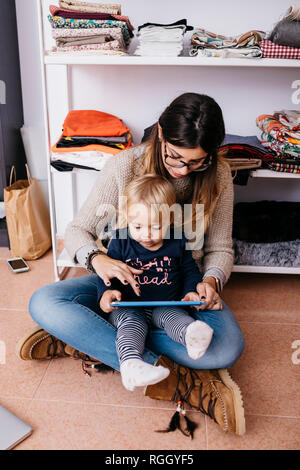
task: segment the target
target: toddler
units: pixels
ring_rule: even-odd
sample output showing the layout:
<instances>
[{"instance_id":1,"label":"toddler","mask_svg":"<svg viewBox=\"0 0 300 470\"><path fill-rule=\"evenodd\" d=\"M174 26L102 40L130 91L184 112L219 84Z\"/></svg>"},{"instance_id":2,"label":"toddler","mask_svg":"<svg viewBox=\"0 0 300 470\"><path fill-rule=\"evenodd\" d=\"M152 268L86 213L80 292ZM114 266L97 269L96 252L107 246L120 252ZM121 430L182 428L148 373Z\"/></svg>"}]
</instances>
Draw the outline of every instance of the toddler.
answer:
<instances>
[{"instance_id":1,"label":"toddler","mask_svg":"<svg viewBox=\"0 0 300 470\"><path fill-rule=\"evenodd\" d=\"M131 307L113 307L110 302L123 300L132 301L174 300L195 301L200 300L196 290L197 284L203 279L190 251L185 248L187 241L183 234L181 239L175 239L172 218L166 216L166 209L176 203L175 191L171 183L165 178L155 175L144 175L131 182L127 187L124 194L127 198L126 227L116 230L109 246L107 256L120 260L138 269L142 269L144 273L134 276L139 286L139 296L137 296L130 285L121 283L118 279L112 279L109 288L99 276L97 281L98 295L101 310L109 314L108 321L117 328L116 348L120 363L120 371L124 387L132 391L136 387L154 384L164 380L169 374L169 370L161 366L154 366L143 361L143 353L147 333L150 325L164 330L170 338L186 347L187 353L192 359L197 359L204 355L212 339L213 331L209 325L192 317L186 308L161 306L153 308ZM169 236L165 236L169 227Z\"/></svg>"}]
</instances>

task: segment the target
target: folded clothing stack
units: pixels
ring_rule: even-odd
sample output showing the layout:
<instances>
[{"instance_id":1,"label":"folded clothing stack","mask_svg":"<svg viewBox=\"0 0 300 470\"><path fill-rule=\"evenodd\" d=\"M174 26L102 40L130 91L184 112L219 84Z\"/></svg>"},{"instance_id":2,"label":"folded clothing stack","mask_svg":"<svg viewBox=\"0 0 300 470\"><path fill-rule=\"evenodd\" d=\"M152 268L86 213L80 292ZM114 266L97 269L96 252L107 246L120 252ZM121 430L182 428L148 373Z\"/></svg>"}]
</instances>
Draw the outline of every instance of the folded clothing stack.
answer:
<instances>
[{"instance_id":1,"label":"folded clothing stack","mask_svg":"<svg viewBox=\"0 0 300 470\"><path fill-rule=\"evenodd\" d=\"M196 28L195 31L191 37L191 47L189 53L190 56L219 57L226 58L232 57L243 58L259 58L263 56L259 46L260 41L267 35L264 31L252 30L240 35L232 37L213 33L202 28Z\"/></svg>"},{"instance_id":2,"label":"folded clothing stack","mask_svg":"<svg viewBox=\"0 0 300 470\"><path fill-rule=\"evenodd\" d=\"M138 27L138 32L139 44L135 52L135 55L144 56L179 56L183 50L183 41L185 32L193 29L193 27L187 25L187 19L183 19L171 24L146 23Z\"/></svg>"},{"instance_id":3,"label":"folded clothing stack","mask_svg":"<svg viewBox=\"0 0 300 470\"><path fill-rule=\"evenodd\" d=\"M243 136L239 135L225 134L224 140L218 150L218 154L227 160L234 174L234 184L241 185L247 185L251 170L262 167L268 168L268 162L276 156L275 152L262 146L260 142L256 136ZM145 142L150 139L153 130L156 124L154 124L144 130L144 134L141 142Z\"/></svg>"},{"instance_id":4,"label":"folded clothing stack","mask_svg":"<svg viewBox=\"0 0 300 470\"><path fill-rule=\"evenodd\" d=\"M108 4L97 4L72 0L59 1L59 7L51 5L50 10L51 15L48 16L52 29L52 36L56 42L56 47L53 47L51 53L68 53L79 52L83 54L97 53L104 55L127 55L127 51L130 41L133 36L133 28L127 16L121 16L121 9L120 5Z\"/></svg>"},{"instance_id":5,"label":"folded clothing stack","mask_svg":"<svg viewBox=\"0 0 300 470\"><path fill-rule=\"evenodd\" d=\"M263 146L273 151L275 156L268 164L269 168L275 171L277 171L300 174L300 112L295 110L283 110L274 113L273 115L264 114L257 117L256 122L257 126L261 130L260 141Z\"/></svg>"},{"instance_id":6,"label":"folded clothing stack","mask_svg":"<svg viewBox=\"0 0 300 470\"><path fill-rule=\"evenodd\" d=\"M260 42L260 46L262 53L262 57L265 58L289 59L300 59L300 48L279 45L267 39Z\"/></svg>"},{"instance_id":7,"label":"folded clothing stack","mask_svg":"<svg viewBox=\"0 0 300 470\"><path fill-rule=\"evenodd\" d=\"M269 58L292 59L300 59L300 4L298 4L289 8L282 20L277 23L268 37L259 44L262 50L263 57Z\"/></svg>"},{"instance_id":8,"label":"folded clothing stack","mask_svg":"<svg viewBox=\"0 0 300 470\"><path fill-rule=\"evenodd\" d=\"M233 182L237 185L246 185L250 175L250 171L262 167L266 167L269 160L274 158L275 154L271 149L271 151L262 146L260 142L256 136L245 136L226 134L224 140L219 148L219 154L227 160L234 174Z\"/></svg>"},{"instance_id":9,"label":"folded clothing stack","mask_svg":"<svg viewBox=\"0 0 300 470\"><path fill-rule=\"evenodd\" d=\"M76 110L68 113L63 125L63 132L57 143L52 148L51 165L59 171L70 171L74 168L72 167L101 170L108 160L132 145L132 139L130 129L124 125L120 119L110 114L94 110Z\"/></svg>"},{"instance_id":10,"label":"folded clothing stack","mask_svg":"<svg viewBox=\"0 0 300 470\"><path fill-rule=\"evenodd\" d=\"M240 265L271 266L300 267L300 202L272 201L258 201L249 203L237 203L234 208L233 225L233 236L235 255L235 264Z\"/></svg>"}]
</instances>

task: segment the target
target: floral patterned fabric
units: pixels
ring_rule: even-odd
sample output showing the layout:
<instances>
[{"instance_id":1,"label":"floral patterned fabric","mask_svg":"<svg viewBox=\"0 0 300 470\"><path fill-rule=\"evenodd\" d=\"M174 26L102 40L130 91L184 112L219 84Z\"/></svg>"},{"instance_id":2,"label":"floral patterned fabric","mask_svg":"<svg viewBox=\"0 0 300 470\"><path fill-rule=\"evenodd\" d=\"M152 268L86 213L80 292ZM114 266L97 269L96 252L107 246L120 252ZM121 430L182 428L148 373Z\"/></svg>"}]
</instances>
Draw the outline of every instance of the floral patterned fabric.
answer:
<instances>
[{"instance_id":1,"label":"floral patterned fabric","mask_svg":"<svg viewBox=\"0 0 300 470\"><path fill-rule=\"evenodd\" d=\"M235 36L227 36L216 34L201 28L196 28L195 31L191 37L191 42L193 45L205 47L216 48L216 49L232 47L246 47L258 45L259 43L266 35L265 31L253 30L249 31L241 35Z\"/></svg>"},{"instance_id":2,"label":"floral patterned fabric","mask_svg":"<svg viewBox=\"0 0 300 470\"><path fill-rule=\"evenodd\" d=\"M283 111L276 112L272 115L260 115L256 120L257 125L261 131L260 141L263 146L275 152L279 158L274 163L274 168L277 171L283 171L294 170L298 173L300 161L300 112L298 111L283 110ZM287 157L292 160L287 161Z\"/></svg>"},{"instance_id":3,"label":"floral patterned fabric","mask_svg":"<svg viewBox=\"0 0 300 470\"><path fill-rule=\"evenodd\" d=\"M273 151L278 155L290 156L291 157L300 159L300 146L292 145L288 143L280 142L273 137L269 134L265 132L262 132L260 136L260 141L263 146Z\"/></svg>"},{"instance_id":4,"label":"floral patterned fabric","mask_svg":"<svg viewBox=\"0 0 300 470\"><path fill-rule=\"evenodd\" d=\"M265 38L266 34L264 31L254 30L249 31L241 35L235 36L226 36L208 31L202 28L196 28L191 37L191 47L189 53L190 56L219 57L226 58L230 57L247 58L256 58L263 57L259 46L260 41Z\"/></svg>"},{"instance_id":5,"label":"floral patterned fabric","mask_svg":"<svg viewBox=\"0 0 300 470\"><path fill-rule=\"evenodd\" d=\"M100 20L111 20L124 21L133 37L133 32L134 28L130 22L129 18L126 16L118 15L114 15L106 13L90 13L86 12L69 10L63 9L53 5L49 5L49 10L52 16L57 16L70 19L77 19Z\"/></svg>"},{"instance_id":6,"label":"floral patterned fabric","mask_svg":"<svg viewBox=\"0 0 300 470\"><path fill-rule=\"evenodd\" d=\"M75 19L66 19L62 17L58 17L49 15L48 18L53 29L54 28L84 29L107 28L121 28L124 40L127 46L130 41L130 34L127 26L125 22L114 20L97 20Z\"/></svg>"},{"instance_id":7,"label":"floral patterned fabric","mask_svg":"<svg viewBox=\"0 0 300 470\"><path fill-rule=\"evenodd\" d=\"M299 146L300 144L300 127L298 127L294 130L281 123L274 115L268 115L264 114L257 117L256 122L257 126L264 132L268 134L275 139L280 142L288 143Z\"/></svg>"}]
</instances>

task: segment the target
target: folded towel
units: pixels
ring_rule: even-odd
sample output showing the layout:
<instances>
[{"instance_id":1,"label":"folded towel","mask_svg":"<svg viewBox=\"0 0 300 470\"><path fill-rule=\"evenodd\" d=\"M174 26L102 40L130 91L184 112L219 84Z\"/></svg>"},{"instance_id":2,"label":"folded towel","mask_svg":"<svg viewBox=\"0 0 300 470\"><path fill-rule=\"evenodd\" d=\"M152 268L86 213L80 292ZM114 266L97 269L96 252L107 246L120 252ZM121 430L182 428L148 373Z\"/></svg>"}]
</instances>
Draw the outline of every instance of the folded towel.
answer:
<instances>
[{"instance_id":1,"label":"folded towel","mask_svg":"<svg viewBox=\"0 0 300 470\"><path fill-rule=\"evenodd\" d=\"M270 243L287 241L300 239L300 202L276 201L263 200L254 202L240 202L234 205L233 228L233 238L253 243Z\"/></svg>"},{"instance_id":2,"label":"folded towel","mask_svg":"<svg viewBox=\"0 0 300 470\"><path fill-rule=\"evenodd\" d=\"M113 37L103 34L105 35L96 35L91 37L89 36L86 37L84 36L78 38L74 37L67 38L60 38L56 40L56 45L59 47L72 46L90 44L105 44L105 43L113 41Z\"/></svg>"},{"instance_id":3,"label":"folded towel","mask_svg":"<svg viewBox=\"0 0 300 470\"><path fill-rule=\"evenodd\" d=\"M262 54L261 50L258 46L238 48L225 48L219 49L207 48L203 48L200 46L194 46L190 49L189 54L191 56L216 57L227 58L261 58Z\"/></svg>"},{"instance_id":4,"label":"folded towel","mask_svg":"<svg viewBox=\"0 0 300 470\"><path fill-rule=\"evenodd\" d=\"M75 0L59 0L59 6L66 9L73 10L88 12L119 14L121 14L121 4L104 4L84 2Z\"/></svg>"},{"instance_id":5,"label":"folded towel","mask_svg":"<svg viewBox=\"0 0 300 470\"><path fill-rule=\"evenodd\" d=\"M65 136L117 136L121 136L129 131L129 128L125 126L121 120L115 116L104 112L93 110L73 110L68 113L63 125L63 132Z\"/></svg>"},{"instance_id":6,"label":"folded towel","mask_svg":"<svg viewBox=\"0 0 300 470\"><path fill-rule=\"evenodd\" d=\"M252 243L233 239L233 246L235 254L234 265L241 265L264 266L283 267L300 267L300 239L286 242L268 243Z\"/></svg>"},{"instance_id":7,"label":"folded towel","mask_svg":"<svg viewBox=\"0 0 300 470\"><path fill-rule=\"evenodd\" d=\"M105 50L109 51L114 50L120 50L123 52L125 52L121 46L120 45L119 41L115 40L112 41L99 44L90 44L86 43L81 45L69 45L53 47L52 50L54 52L70 52L70 53L78 51L91 51L89 50L98 51Z\"/></svg>"},{"instance_id":8,"label":"folded towel","mask_svg":"<svg viewBox=\"0 0 300 470\"><path fill-rule=\"evenodd\" d=\"M291 59L300 59L300 48L298 48L287 46L283 46L275 43L269 40L266 40L266 39L261 41L259 45L262 51L263 57L268 58Z\"/></svg>"}]
</instances>

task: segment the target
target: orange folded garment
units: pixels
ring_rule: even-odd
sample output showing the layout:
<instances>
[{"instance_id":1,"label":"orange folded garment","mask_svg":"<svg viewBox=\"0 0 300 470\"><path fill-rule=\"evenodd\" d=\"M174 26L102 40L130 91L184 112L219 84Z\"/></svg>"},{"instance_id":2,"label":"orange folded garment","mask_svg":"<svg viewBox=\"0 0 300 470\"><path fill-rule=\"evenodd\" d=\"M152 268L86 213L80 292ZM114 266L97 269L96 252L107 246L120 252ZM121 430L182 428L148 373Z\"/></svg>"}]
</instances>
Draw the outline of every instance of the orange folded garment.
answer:
<instances>
[{"instance_id":1,"label":"orange folded garment","mask_svg":"<svg viewBox=\"0 0 300 470\"><path fill-rule=\"evenodd\" d=\"M120 119L115 116L100 111L90 110L73 110L68 113L63 125L63 135L71 137L74 136L86 136L90 137L97 136L109 137L116 136L121 136L130 130L126 127Z\"/></svg>"},{"instance_id":2,"label":"orange folded garment","mask_svg":"<svg viewBox=\"0 0 300 470\"><path fill-rule=\"evenodd\" d=\"M83 147L72 147L60 148L56 146L56 144L52 146L52 151L56 153L59 152L63 153L92 151L96 151L105 153L107 154L116 155L122 151L122 149L113 148L111 147L98 144L93 144L87 145ZM125 149L131 147L132 141L130 140L127 145L126 143L125 145ZM59 139L60 140L65 134L62 134Z\"/></svg>"}]
</instances>

